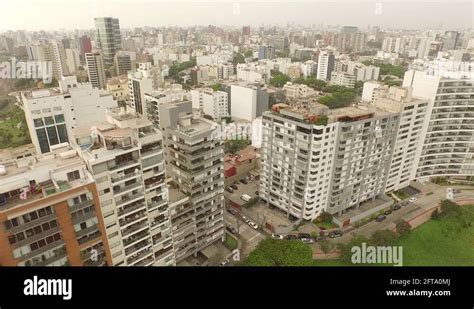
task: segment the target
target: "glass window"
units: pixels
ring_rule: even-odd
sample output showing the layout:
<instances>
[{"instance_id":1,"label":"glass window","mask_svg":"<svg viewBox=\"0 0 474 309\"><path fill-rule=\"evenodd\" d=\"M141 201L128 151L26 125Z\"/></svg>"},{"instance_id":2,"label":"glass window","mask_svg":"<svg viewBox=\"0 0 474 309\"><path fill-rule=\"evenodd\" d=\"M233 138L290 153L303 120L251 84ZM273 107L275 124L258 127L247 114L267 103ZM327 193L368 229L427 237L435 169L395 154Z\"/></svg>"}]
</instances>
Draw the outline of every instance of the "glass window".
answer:
<instances>
[{"instance_id":1,"label":"glass window","mask_svg":"<svg viewBox=\"0 0 474 309\"><path fill-rule=\"evenodd\" d=\"M55 126L45 128L47 129L48 136L49 138L50 145L55 145L59 143L59 141Z\"/></svg>"},{"instance_id":2,"label":"glass window","mask_svg":"<svg viewBox=\"0 0 474 309\"><path fill-rule=\"evenodd\" d=\"M64 115L62 114L58 114L60 115L56 115L54 116L55 118L56 123L61 123L65 121L64 119Z\"/></svg>"},{"instance_id":3,"label":"glass window","mask_svg":"<svg viewBox=\"0 0 474 309\"><path fill-rule=\"evenodd\" d=\"M36 127L40 127L44 126L44 122L43 122L42 118L40 118L32 120L34 121L34 126Z\"/></svg>"},{"instance_id":4,"label":"glass window","mask_svg":"<svg viewBox=\"0 0 474 309\"><path fill-rule=\"evenodd\" d=\"M38 129L36 130L37 136L40 146L40 148L42 153L46 153L50 151L48 140L47 138L45 129L44 128L42 129Z\"/></svg>"},{"instance_id":5,"label":"glass window","mask_svg":"<svg viewBox=\"0 0 474 309\"><path fill-rule=\"evenodd\" d=\"M47 117L45 117L44 120L46 125L50 125L54 124L54 122L53 117L49 116Z\"/></svg>"},{"instance_id":6,"label":"glass window","mask_svg":"<svg viewBox=\"0 0 474 309\"><path fill-rule=\"evenodd\" d=\"M57 129L59 137L60 142L63 143L68 142L68 136L65 124L59 124L61 125L57 125Z\"/></svg>"}]
</instances>

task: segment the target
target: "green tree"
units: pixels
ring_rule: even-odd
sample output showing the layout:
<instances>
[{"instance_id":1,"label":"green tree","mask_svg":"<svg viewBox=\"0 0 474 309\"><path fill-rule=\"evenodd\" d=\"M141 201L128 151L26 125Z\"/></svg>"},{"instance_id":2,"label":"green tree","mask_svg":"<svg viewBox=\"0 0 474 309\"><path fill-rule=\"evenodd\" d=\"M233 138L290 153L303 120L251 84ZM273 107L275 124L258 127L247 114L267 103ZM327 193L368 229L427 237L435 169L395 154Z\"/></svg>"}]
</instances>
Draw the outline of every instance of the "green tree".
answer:
<instances>
[{"instance_id":1,"label":"green tree","mask_svg":"<svg viewBox=\"0 0 474 309\"><path fill-rule=\"evenodd\" d=\"M233 64L235 65L243 63L245 63L245 58L241 53L237 53L234 57L233 60Z\"/></svg>"},{"instance_id":2,"label":"green tree","mask_svg":"<svg viewBox=\"0 0 474 309\"><path fill-rule=\"evenodd\" d=\"M328 253L333 249L334 245L326 239L324 239L320 241L319 242L320 247L323 252L323 253L327 254Z\"/></svg>"},{"instance_id":3,"label":"green tree","mask_svg":"<svg viewBox=\"0 0 474 309\"><path fill-rule=\"evenodd\" d=\"M403 220L399 220L396 224L396 230L399 235L402 236L408 235L411 231L411 226L407 221Z\"/></svg>"},{"instance_id":4,"label":"green tree","mask_svg":"<svg viewBox=\"0 0 474 309\"><path fill-rule=\"evenodd\" d=\"M274 74L270 80L270 84L273 86L278 87L283 87L286 83L287 82L291 80L291 78L287 75L284 74L280 72Z\"/></svg>"},{"instance_id":5,"label":"green tree","mask_svg":"<svg viewBox=\"0 0 474 309\"><path fill-rule=\"evenodd\" d=\"M353 262L351 261L352 255L352 248L358 246L356 247L361 247L363 242L364 243L368 243L369 241L365 236L361 235L354 236L348 243L344 244L339 244L338 246L340 250L340 259L344 262L349 263Z\"/></svg>"},{"instance_id":6,"label":"green tree","mask_svg":"<svg viewBox=\"0 0 474 309\"><path fill-rule=\"evenodd\" d=\"M220 91L222 88L222 84L218 83L215 84L210 87L214 90L212 91Z\"/></svg>"},{"instance_id":7,"label":"green tree","mask_svg":"<svg viewBox=\"0 0 474 309\"><path fill-rule=\"evenodd\" d=\"M312 255L312 251L310 247L300 241L284 240L265 239L258 244L255 250L251 252L247 259L240 264L242 266L311 266L313 262Z\"/></svg>"},{"instance_id":8,"label":"green tree","mask_svg":"<svg viewBox=\"0 0 474 309\"><path fill-rule=\"evenodd\" d=\"M397 238L397 235L392 231L387 229L385 230L378 230L373 233L372 234L369 240L370 244L374 245L375 246L388 246L393 245Z\"/></svg>"},{"instance_id":9,"label":"green tree","mask_svg":"<svg viewBox=\"0 0 474 309\"><path fill-rule=\"evenodd\" d=\"M327 212L322 212L319 217L319 218L321 221L322 222L328 223L332 223L333 219L333 215Z\"/></svg>"}]
</instances>

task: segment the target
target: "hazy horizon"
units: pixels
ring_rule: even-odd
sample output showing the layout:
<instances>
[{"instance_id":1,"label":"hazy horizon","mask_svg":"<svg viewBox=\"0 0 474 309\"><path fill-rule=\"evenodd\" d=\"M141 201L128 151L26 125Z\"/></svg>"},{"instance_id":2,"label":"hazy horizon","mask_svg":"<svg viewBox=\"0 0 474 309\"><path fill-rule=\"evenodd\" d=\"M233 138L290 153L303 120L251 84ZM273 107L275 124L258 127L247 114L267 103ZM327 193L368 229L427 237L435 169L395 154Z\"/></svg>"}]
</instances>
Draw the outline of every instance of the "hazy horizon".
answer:
<instances>
[{"instance_id":1,"label":"hazy horizon","mask_svg":"<svg viewBox=\"0 0 474 309\"><path fill-rule=\"evenodd\" d=\"M369 26L379 26L383 28L426 29L465 29L473 26L473 2L464 0L448 1L444 0L411 2L406 0L389 1L359 0L329 0L325 1L311 0L281 1L251 0L236 1L224 0L219 1L183 0L61 0L5 0L0 6L0 31L13 30L57 30L90 29L94 28L93 18L103 16L112 16L120 19L120 28L144 27L209 25L224 26L222 25L237 26L249 25L254 26L277 24L282 25L290 23L309 25L313 24L338 25L355 25L364 30Z\"/></svg>"}]
</instances>

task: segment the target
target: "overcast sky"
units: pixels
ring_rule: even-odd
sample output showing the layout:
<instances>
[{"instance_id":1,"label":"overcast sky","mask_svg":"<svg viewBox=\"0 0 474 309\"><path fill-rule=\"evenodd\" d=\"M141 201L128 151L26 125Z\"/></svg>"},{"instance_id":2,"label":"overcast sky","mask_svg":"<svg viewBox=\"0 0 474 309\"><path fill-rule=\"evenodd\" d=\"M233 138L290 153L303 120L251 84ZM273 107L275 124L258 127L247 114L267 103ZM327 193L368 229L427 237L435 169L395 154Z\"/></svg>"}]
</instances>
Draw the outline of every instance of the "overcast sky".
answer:
<instances>
[{"instance_id":1,"label":"overcast sky","mask_svg":"<svg viewBox=\"0 0 474 309\"><path fill-rule=\"evenodd\" d=\"M180 26L203 25L232 25L241 26L247 24L257 26L263 24L284 24L291 22L306 24L355 25L365 29L367 25L396 28L424 29L429 28L440 29L467 28L472 27L474 12L471 0L397 0L245 0L240 1L220 0L203 1L198 0L0 0L0 31L21 29L32 30L85 29L94 27L93 18L99 16L111 16L119 18L122 28L146 26L165 26L176 25Z\"/></svg>"}]
</instances>

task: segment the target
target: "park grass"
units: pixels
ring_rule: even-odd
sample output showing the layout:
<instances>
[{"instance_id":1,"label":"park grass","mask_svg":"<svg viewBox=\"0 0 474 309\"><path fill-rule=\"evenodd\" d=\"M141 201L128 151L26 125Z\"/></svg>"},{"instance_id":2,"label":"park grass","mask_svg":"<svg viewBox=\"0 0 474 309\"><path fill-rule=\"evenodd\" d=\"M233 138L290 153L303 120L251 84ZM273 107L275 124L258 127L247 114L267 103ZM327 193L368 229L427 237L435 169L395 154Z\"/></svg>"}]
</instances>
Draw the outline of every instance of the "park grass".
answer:
<instances>
[{"instance_id":1,"label":"park grass","mask_svg":"<svg viewBox=\"0 0 474 309\"><path fill-rule=\"evenodd\" d=\"M24 129L18 129L17 126L18 122L13 119L8 119L0 122L0 132L6 132L7 134L11 134L11 138L9 142L5 141L4 139L0 137L0 148L14 147L29 143L30 139L29 140L29 135L26 131L26 134L22 134Z\"/></svg>"},{"instance_id":2,"label":"park grass","mask_svg":"<svg viewBox=\"0 0 474 309\"><path fill-rule=\"evenodd\" d=\"M227 249L233 250L237 248L238 247L238 243L236 239L228 234L229 233L226 233L225 240L225 245L229 248Z\"/></svg>"},{"instance_id":3,"label":"park grass","mask_svg":"<svg viewBox=\"0 0 474 309\"><path fill-rule=\"evenodd\" d=\"M406 199L410 197L410 195L406 193L406 192L402 190L399 190L392 193L397 196L400 200L402 200Z\"/></svg>"},{"instance_id":4,"label":"park grass","mask_svg":"<svg viewBox=\"0 0 474 309\"><path fill-rule=\"evenodd\" d=\"M409 266L474 266L474 225L470 227L457 230L452 230L455 218L448 218L439 220L432 220L413 230L410 234L403 238L399 239L397 245L403 246L404 265ZM462 206L469 211L474 211L474 204L467 206Z\"/></svg>"},{"instance_id":5,"label":"park grass","mask_svg":"<svg viewBox=\"0 0 474 309\"><path fill-rule=\"evenodd\" d=\"M403 266L474 266L474 225L468 228L456 228L459 224L455 218L443 218L445 219L431 220L410 232L408 235L397 240L394 246L403 246ZM340 260L314 260L314 266L357 266ZM474 205L462 206L468 211L474 212ZM371 266L371 264L365 264L365 266ZM383 266L381 265L372 265L373 266Z\"/></svg>"}]
</instances>

